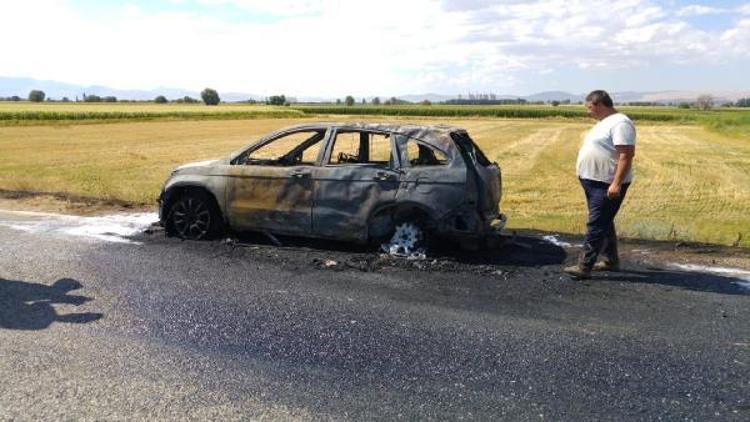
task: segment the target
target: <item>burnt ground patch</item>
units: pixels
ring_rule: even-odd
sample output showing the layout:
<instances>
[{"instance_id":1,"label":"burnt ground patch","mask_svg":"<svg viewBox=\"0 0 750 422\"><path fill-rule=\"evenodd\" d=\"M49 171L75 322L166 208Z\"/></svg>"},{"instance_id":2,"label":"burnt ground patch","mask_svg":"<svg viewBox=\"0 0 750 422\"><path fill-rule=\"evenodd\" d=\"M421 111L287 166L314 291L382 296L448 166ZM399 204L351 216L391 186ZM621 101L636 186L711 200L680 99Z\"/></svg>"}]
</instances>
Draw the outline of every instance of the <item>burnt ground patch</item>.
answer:
<instances>
[{"instance_id":1,"label":"burnt ground patch","mask_svg":"<svg viewBox=\"0 0 750 422\"><path fill-rule=\"evenodd\" d=\"M443 241L433 242L425 259L412 259L395 257L383 252L375 245L364 245L347 242L284 236L271 236L261 233L241 233L210 243L217 254L244 254L273 263L279 267L302 271L308 270L378 272L409 271L424 273L465 273L489 276L507 281L518 278L524 280L534 279L549 282L570 281L559 269L576 261L582 240L581 236L565 235L521 229L499 237L493 247L472 251L461 250L456 244ZM750 249L698 243L655 241L635 239L621 239L621 253L623 261L623 271L614 273L595 273L593 281L576 282L584 286L599 281L652 284L697 291L743 295L750 294L750 289L746 288L746 280L716 274L678 270L672 264L682 262L694 261L709 265L720 265L724 262L750 264ZM140 237L151 241L182 242L176 239L164 239L160 228L155 227Z\"/></svg>"}]
</instances>

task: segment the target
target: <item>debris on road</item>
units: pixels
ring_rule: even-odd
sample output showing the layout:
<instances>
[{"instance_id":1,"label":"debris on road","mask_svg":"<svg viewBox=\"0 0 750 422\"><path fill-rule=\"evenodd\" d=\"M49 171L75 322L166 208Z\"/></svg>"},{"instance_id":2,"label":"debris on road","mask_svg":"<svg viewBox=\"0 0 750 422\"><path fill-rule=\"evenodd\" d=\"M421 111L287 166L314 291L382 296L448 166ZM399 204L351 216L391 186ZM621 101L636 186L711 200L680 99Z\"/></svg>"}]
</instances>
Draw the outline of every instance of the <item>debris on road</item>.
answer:
<instances>
[{"instance_id":1,"label":"debris on road","mask_svg":"<svg viewBox=\"0 0 750 422\"><path fill-rule=\"evenodd\" d=\"M573 247L574 245L570 243L559 240L556 236L552 235L546 235L542 237L543 240L556 246L558 246L564 248Z\"/></svg>"},{"instance_id":2,"label":"debris on road","mask_svg":"<svg viewBox=\"0 0 750 422\"><path fill-rule=\"evenodd\" d=\"M283 246L279 239L271 233L266 231L263 231L262 234L266 236L271 242L273 244L278 247L279 247Z\"/></svg>"}]
</instances>

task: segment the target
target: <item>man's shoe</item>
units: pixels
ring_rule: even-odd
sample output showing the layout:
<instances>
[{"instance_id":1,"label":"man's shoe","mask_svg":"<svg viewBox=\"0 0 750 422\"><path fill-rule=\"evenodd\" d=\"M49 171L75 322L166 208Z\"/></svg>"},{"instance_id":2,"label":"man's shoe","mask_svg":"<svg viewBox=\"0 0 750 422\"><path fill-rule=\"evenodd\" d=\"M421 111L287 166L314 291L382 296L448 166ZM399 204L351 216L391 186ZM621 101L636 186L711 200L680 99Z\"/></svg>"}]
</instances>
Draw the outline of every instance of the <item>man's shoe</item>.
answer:
<instances>
[{"instance_id":1,"label":"man's shoe","mask_svg":"<svg viewBox=\"0 0 750 422\"><path fill-rule=\"evenodd\" d=\"M600 271L619 272L620 270L620 266L618 262L612 262L600 261L595 264L593 268L594 271Z\"/></svg>"},{"instance_id":2,"label":"man's shoe","mask_svg":"<svg viewBox=\"0 0 750 422\"><path fill-rule=\"evenodd\" d=\"M591 270L582 267L578 265L573 265L575 266L570 266L563 269L565 273L576 279L587 279L591 278Z\"/></svg>"}]
</instances>

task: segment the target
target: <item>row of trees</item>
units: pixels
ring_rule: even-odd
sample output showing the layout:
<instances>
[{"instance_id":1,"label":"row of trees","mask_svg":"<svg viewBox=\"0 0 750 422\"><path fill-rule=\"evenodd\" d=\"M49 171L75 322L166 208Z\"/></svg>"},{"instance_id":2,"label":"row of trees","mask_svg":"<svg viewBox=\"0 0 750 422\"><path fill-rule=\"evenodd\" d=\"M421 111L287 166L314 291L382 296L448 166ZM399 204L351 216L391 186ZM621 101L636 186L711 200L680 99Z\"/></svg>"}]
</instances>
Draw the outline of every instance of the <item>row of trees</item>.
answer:
<instances>
[{"instance_id":1,"label":"row of trees","mask_svg":"<svg viewBox=\"0 0 750 422\"><path fill-rule=\"evenodd\" d=\"M511 99L504 98L502 99L479 98L463 98L460 94L458 98L446 101L447 104L458 105L511 105L526 104L529 102L526 100L521 98Z\"/></svg>"},{"instance_id":2,"label":"row of trees","mask_svg":"<svg viewBox=\"0 0 750 422\"><path fill-rule=\"evenodd\" d=\"M175 103L179 103L181 104L186 103L190 104L195 103L201 102L200 101L196 99L189 96L184 96L184 97L174 100ZM169 101L165 96L161 95L160 95L156 97L155 96L154 102L158 104L164 104L169 102Z\"/></svg>"},{"instance_id":3,"label":"row of trees","mask_svg":"<svg viewBox=\"0 0 750 422\"><path fill-rule=\"evenodd\" d=\"M447 100L445 104L460 105L503 104L528 104L526 100L521 98L513 99L499 99L493 94L474 94L470 93L467 98L460 95L455 99ZM683 102L676 105L680 108L694 108L705 110L712 109L716 101L711 95L700 95L693 103ZM216 105L220 103L220 97L217 91L211 88L205 88L200 94L203 102L207 105ZM119 102L115 96L107 96L89 95L83 93L83 102ZM269 105L287 106L291 103L285 95L274 95L266 98L265 103ZM53 101L47 98L45 92L40 90L31 90L27 97L28 101L35 102ZM726 103L725 106L750 107L750 98L742 98L733 103ZM408 104L409 102L392 97L381 104L388 105ZM198 103L200 100L188 96L174 100L178 103ZM355 102L354 96L348 95L343 102L346 106L353 106ZM164 95L158 95L153 101L159 104L170 102ZM0 101L21 101L21 97L13 96L5 98L0 98ZM551 106L557 106L561 104L570 104L571 100L558 101L550 101ZM645 102L634 102L627 105L663 105L657 103ZM381 105L380 97L374 97L370 103L374 105ZM431 105L430 100L424 100L419 104L426 105ZM62 97L61 102L69 102L68 97ZM366 98L361 98L361 104L367 104ZM341 105L343 100L337 99L336 104ZM256 100L248 100L247 103L256 103ZM75 101L79 101L78 96Z\"/></svg>"},{"instance_id":4,"label":"row of trees","mask_svg":"<svg viewBox=\"0 0 750 422\"><path fill-rule=\"evenodd\" d=\"M403 100L393 97L382 102L379 97L375 97L371 100L371 104L377 106L382 104L383 105L411 104L407 101ZM347 106L353 106L356 101L353 96L349 95L342 101ZM363 106L367 104L366 98L362 98L360 102ZM340 99L336 99L336 104L341 106L342 100ZM424 100L422 103L424 104Z\"/></svg>"},{"instance_id":5,"label":"row of trees","mask_svg":"<svg viewBox=\"0 0 750 422\"><path fill-rule=\"evenodd\" d=\"M219 105L220 99L218 92L211 88L206 88L201 93L201 98L206 105ZM93 94L89 95L83 93L82 102L119 102L116 96L101 96ZM41 90L31 90L26 99L31 102L35 102L52 101L51 99L46 97L46 93ZM184 97L176 100L177 103L197 103L200 101L189 96ZM169 102L165 96L159 94L153 101L156 103L165 103ZM18 96L13 96L5 98L0 97L0 101L20 101L23 99ZM61 102L67 102L71 100L67 97L62 97ZM76 103L80 100L76 97Z\"/></svg>"},{"instance_id":6,"label":"row of trees","mask_svg":"<svg viewBox=\"0 0 750 422\"><path fill-rule=\"evenodd\" d=\"M203 102L207 105L216 105L220 103L220 97L217 91L211 88L205 88L201 93L201 98ZM189 104L198 103L198 100L189 96L185 96L174 101L181 104L185 103ZM164 104L170 101L163 95L158 95L153 101L158 104Z\"/></svg>"}]
</instances>

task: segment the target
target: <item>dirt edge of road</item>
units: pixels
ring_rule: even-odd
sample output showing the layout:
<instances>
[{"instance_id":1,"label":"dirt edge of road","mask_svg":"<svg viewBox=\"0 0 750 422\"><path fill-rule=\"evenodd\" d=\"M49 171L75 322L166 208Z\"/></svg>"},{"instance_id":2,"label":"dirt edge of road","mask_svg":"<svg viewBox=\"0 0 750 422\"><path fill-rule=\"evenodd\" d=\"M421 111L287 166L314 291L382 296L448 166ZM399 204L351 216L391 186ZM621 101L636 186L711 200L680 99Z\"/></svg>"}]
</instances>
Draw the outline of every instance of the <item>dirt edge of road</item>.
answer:
<instances>
[{"instance_id":1,"label":"dirt edge of road","mask_svg":"<svg viewBox=\"0 0 750 422\"><path fill-rule=\"evenodd\" d=\"M10 190L0 189L0 209L15 211L31 211L90 216L127 212L156 212L156 204L141 204L112 199L102 199L61 192L41 192L25 190Z\"/></svg>"},{"instance_id":2,"label":"dirt edge of road","mask_svg":"<svg viewBox=\"0 0 750 422\"><path fill-rule=\"evenodd\" d=\"M709 244L675 241L660 241L624 238L620 240L623 260L638 262L642 264L657 263L691 264L712 267L729 267L750 270L750 249L723 245ZM0 189L0 210L45 212L83 216L96 216L119 213L156 212L156 204L138 204L114 199L108 200L60 192L40 192L24 190L8 190ZM568 256L569 263L578 252L582 236L574 234L540 232L533 230L506 230L505 235L511 240L515 233L541 238L549 235L566 244L563 248Z\"/></svg>"}]
</instances>

